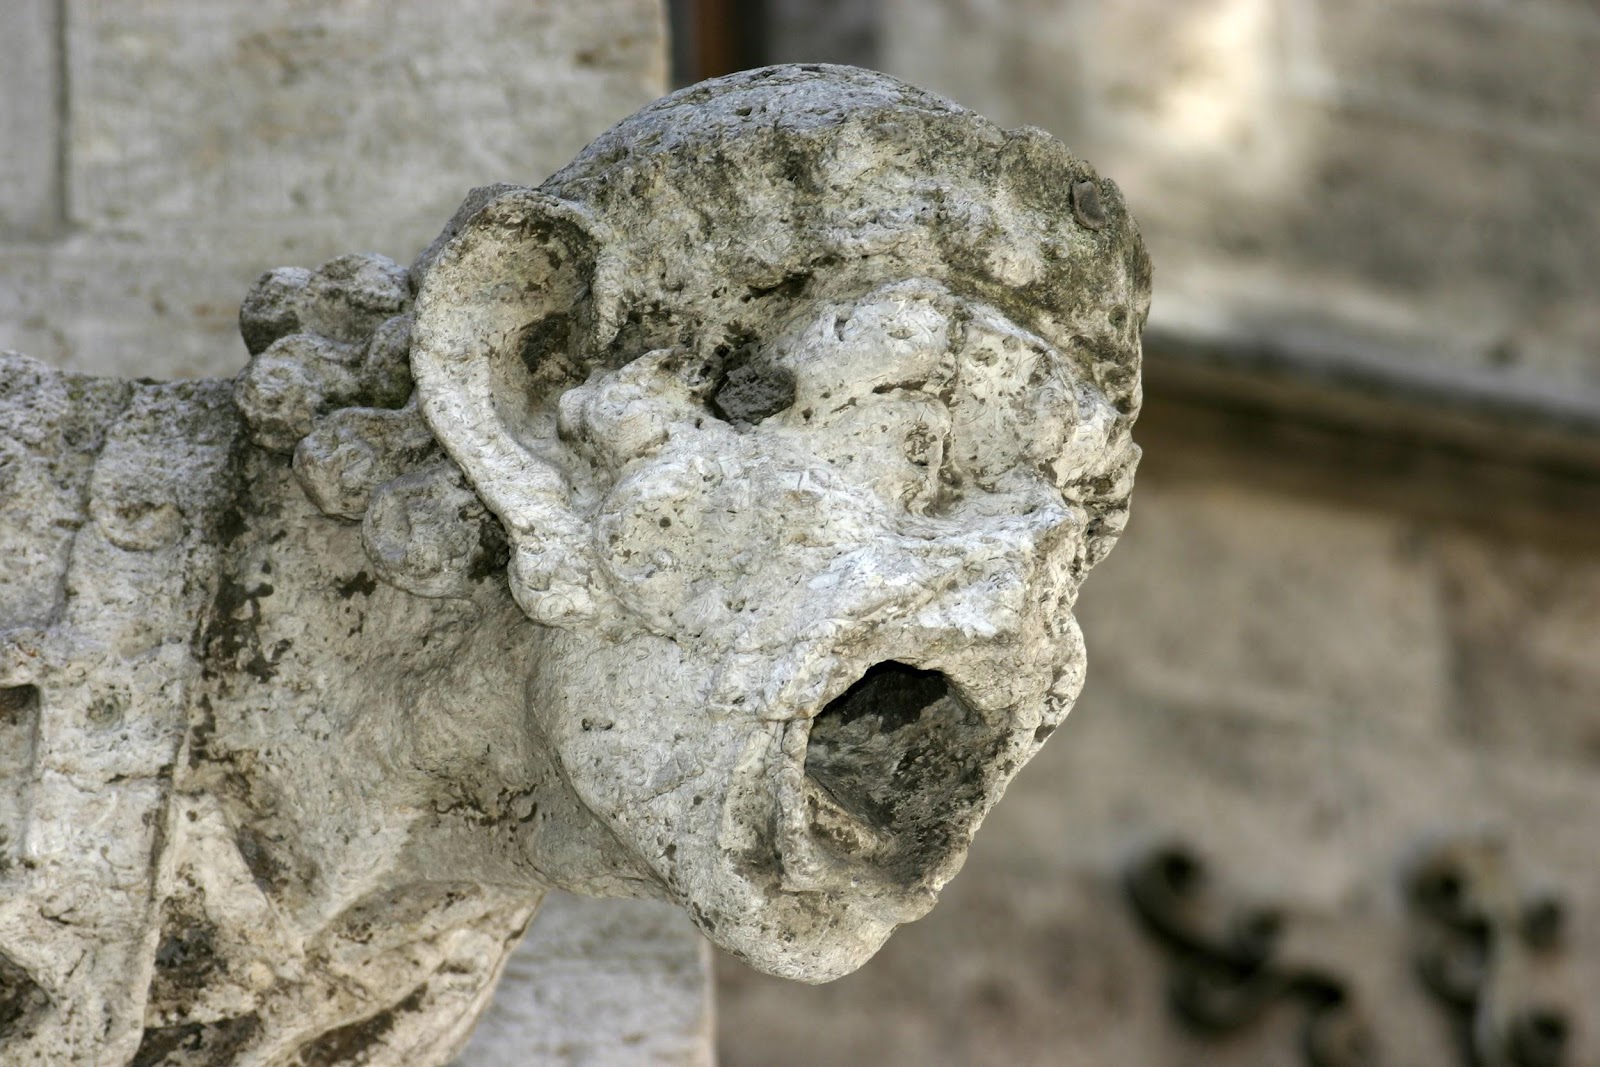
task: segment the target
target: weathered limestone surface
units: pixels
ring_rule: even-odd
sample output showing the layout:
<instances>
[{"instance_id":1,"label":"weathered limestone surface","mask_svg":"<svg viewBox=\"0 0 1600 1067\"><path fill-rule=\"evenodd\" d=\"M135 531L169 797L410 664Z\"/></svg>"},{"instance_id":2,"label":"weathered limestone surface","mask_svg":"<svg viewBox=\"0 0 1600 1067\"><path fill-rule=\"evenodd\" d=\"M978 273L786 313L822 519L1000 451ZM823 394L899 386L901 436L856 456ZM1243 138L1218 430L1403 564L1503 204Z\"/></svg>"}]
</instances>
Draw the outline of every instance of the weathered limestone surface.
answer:
<instances>
[{"instance_id":1,"label":"weathered limestone surface","mask_svg":"<svg viewBox=\"0 0 1600 1067\"><path fill-rule=\"evenodd\" d=\"M1005 131L948 101L854 68L784 67L738 75L676 93L604 135L543 186L478 189L410 269L371 255L264 275L239 313L252 364L234 382L126 383L69 374L8 354L0 380L4 494L0 729L7 733L0 849L0 1037L15 1063L443 1063L460 1049L547 888L675 901L714 942L774 975L824 982L861 966L899 924L923 915L961 864L979 822L1068 711L1084 676L1083 642L1071 613L1080 581L1121 532L1138 451L1130 441L1150 268L1117 189L1038 130Z\"/></svg>"}]
</instances>

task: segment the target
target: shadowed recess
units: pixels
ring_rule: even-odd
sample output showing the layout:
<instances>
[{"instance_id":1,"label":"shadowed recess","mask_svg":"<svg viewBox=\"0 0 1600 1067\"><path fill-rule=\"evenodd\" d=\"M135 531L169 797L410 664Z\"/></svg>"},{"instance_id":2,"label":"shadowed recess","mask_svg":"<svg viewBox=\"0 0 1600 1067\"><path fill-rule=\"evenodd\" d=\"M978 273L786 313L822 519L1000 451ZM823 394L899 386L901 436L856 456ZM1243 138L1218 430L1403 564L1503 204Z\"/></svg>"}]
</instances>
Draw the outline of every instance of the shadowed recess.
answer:
<instances>
[{"instance_id":1,"label":"shadowed recess","mask_svg":"<svg viewBox=\"0 0 1600 1067\"><path fill-rule=\"evenodd\" d=\"M813 738L820 731L827 734L828 725L846 726L865 715L872 714L878 717L883 732L893 732L917 720L925 709L945 696L949 690L948 682L941 673L912 667L895 661L886 661L873 666L844 693L829 703L818 716L813 726Z\"/></svg>"},{"instance_id":2,"label":"shadowed recess","mask_svg":"<svg viewBox=\"0 0 1600 1067\"><path fill-rule=\"evenodd\" d=\"M937 876L965 844L988 795L990 765L1004 743L1004 731L989 725L957 694L945 675L891 660L874 665L848 690L825 707L812 722L804 770L844 811L886 837L874 851L873 863L901 885L917 885ZM850 853L860 847L841 837L835 846ZM824 820L814 826L820 837L830 839Z\"/></svg>"},{"instance_id":3,"label":"shadowed recess","mask_svg":"<svg viewBox=\"0 0 1600 1067\"><path fill-rule=\"evenodd\" d=\"M33 1017L48 1005L48 999L40 987L23 968L4 953L0 953L0 1043L4 1041L27 1025Z\"/></svg>"}]
</instances>

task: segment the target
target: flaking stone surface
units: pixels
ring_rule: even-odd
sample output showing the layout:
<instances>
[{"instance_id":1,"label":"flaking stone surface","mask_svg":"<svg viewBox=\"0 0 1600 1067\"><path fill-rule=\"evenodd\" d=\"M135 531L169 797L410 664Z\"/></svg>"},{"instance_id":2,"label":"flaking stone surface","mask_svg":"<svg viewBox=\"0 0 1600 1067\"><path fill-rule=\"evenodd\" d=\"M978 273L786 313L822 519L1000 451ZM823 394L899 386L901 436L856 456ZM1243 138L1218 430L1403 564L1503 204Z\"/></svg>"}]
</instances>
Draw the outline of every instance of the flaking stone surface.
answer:
<instances>
[{"instance_id":1,"label":"flaking stone surface","mask_svg":"<svg viewBox=\"0 0 1600 1067\"><path fill-rule=\"evenodd\" d=\"M1039 130L1003 130L956 105L867 70L803 65L747 72L679 91L613 128L541 187L479 189L410 269L372 255L266 274L240 311L252 363L234 382L128 383L65 374L13 353L0 357L0 1033L9 1064L445 1064L461 1047L546 888L676 901L710 939L766 972L823 982L861 966L898 924L920 917L959 868L980 820L1069 710L1084 676L1084 646L1071 612L1079 583L1121 532L1138 453L1131 441L1149 265L1117 189Z\"/></svg>"}]
</instances>

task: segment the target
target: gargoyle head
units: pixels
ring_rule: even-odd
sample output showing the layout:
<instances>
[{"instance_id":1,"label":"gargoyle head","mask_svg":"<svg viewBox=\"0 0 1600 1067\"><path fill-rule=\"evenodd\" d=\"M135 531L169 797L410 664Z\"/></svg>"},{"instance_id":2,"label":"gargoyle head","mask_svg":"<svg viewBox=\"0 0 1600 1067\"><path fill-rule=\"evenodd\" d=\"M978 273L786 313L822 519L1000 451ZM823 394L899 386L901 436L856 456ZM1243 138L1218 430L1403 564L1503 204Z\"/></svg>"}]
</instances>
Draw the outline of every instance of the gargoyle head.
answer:
<instances>
[{"instance_id":1,"label":"gargoyle head","mask_svg":"<svg viewBox=\"0 0 1600 1067\"><path fill-rule=\"evenodd\" d=\"M1079 582L1121 531L1138 453L1129 436L1139 401L1139 333L1149 304L1149 263L1117 189L1039 130L1003 130L969 111L877 73L809 65L748 72L685 89L624 121L538 189L481 189L423 259L410 356L423 412L436 437L507 531L512 595L551 635L527 675L528 724L554 749L569 786L689 911L711 939L766 971L815 982L834 978L864 963L897 925L923 915L959 867L980 820L1071 707L1084 675L1084 646L1071 612Z\"/></svg>"}]
</instances>

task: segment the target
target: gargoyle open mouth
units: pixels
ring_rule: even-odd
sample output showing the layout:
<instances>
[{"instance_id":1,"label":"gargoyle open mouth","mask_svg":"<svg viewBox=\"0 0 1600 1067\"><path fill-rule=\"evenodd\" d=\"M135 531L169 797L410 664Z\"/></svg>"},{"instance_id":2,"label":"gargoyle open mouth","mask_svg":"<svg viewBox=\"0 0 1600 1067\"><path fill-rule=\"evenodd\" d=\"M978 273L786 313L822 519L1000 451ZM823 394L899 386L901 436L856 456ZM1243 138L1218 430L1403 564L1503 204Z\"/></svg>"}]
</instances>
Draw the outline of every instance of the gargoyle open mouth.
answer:
<instances>
[{"instance_id":1,"label":"gargoyle open mouth","mask_svg":"<svg viewBox=\"0 0 1600 1067\"><path fill-rule=\"evenodd\" d=\"M865 890L878 899L893 922L910 921L931 907L936 892L958 869L973 832L1008 774L997 767L1009 731L987 721L957 690L944 674L889 660L875 665L810 719L791 722L785 731L778 797L779 849L784 867L784 886L794 891Z\"/></svg>"}]
</instances>

